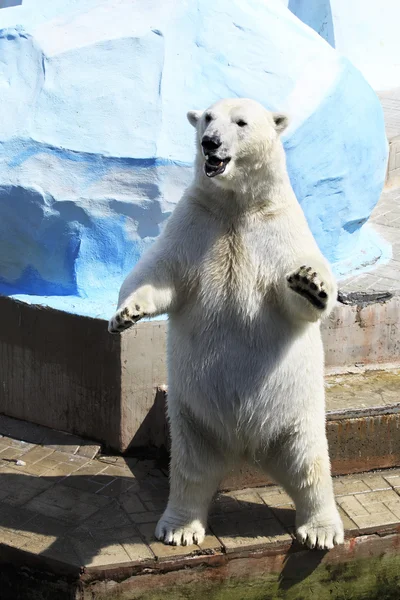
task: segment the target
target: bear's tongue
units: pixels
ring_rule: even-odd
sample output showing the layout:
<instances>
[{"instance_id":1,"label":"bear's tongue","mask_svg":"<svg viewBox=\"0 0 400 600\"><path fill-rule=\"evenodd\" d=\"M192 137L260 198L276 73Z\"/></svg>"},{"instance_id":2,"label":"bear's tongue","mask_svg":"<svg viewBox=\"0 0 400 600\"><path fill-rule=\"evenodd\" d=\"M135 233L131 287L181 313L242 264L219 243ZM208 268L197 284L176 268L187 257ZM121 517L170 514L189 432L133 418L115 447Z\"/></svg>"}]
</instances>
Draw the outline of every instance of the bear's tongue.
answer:
<instances>
[{"instance_id":1,"label":"bear's tongue","mask_svg":"<svg viewBox=\"0 0 400 600\"><path fill-rule=\"evenodd\" d=\"M207 156L206 159L207 162L210 166L217 167L221 166L223 163L223 161L219 158L216 156Z\"/></svg>"},{"instance_id":2,"label":"bear's tongue","mask_svg":"<svg viewBox=\"0 0 400 600\"><path fill-rule=\"evenodd\" d=\"M228 160L222 160L215 156L207 156L204 168L205 170L205 174L209 177L213 177L224 172Z\"/></svg>"}]
</instances>

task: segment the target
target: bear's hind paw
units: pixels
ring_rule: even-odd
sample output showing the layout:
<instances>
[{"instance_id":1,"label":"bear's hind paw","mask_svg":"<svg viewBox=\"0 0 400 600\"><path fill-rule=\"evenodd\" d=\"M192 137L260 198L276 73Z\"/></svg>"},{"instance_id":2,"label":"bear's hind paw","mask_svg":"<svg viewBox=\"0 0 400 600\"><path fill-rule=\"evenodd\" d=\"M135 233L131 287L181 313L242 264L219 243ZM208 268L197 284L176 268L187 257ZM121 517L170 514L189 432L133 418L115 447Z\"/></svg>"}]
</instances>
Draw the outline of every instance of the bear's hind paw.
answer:
<instances>
[{"instance_id":1,"label":"bear's hind paw","mask_svg":"<svg viewBox=\"0 0 400 600\"><path fill-rule=\"evenodd\" d=\"M156 538L168 545L179 546L189 546L195 544L199 544L204 541L205 533L205 529L201 522L197 519L183 523L178 519L171 516L163 516L158 523L156 529L155 534Z\"/></svg>"}]
</instances>

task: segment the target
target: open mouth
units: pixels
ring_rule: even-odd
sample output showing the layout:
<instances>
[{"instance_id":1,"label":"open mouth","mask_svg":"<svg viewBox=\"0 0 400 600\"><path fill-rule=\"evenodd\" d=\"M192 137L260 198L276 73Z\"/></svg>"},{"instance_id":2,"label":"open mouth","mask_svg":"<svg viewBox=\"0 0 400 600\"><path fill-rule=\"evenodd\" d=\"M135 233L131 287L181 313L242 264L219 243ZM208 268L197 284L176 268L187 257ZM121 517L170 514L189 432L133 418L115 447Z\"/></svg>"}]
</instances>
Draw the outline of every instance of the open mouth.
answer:
<instances>
[{"instance_id":1,"label":"open mouth","mask_svg":"<svg viewBox=\"0 0 400 600\"><path fill-rule=\"evenodd\" d=\"M229 158L221 159L216 156L205 155L206 161L204 167L205 173L209 178L214 177L221 174L225 171L227 165L231 159Z\"/></svg>"}]
</instances>

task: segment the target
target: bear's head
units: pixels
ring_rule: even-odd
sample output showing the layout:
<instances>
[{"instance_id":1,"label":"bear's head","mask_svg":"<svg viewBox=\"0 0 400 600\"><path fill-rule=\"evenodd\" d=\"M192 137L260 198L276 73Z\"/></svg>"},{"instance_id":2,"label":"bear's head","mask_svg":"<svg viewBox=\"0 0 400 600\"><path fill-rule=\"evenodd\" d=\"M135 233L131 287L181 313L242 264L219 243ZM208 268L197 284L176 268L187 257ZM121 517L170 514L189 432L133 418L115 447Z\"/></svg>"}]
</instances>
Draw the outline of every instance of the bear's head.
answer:
<instances>
[{"instance_id":1,"label":"bear's head","mask_svg":"<svg viewBox=\"0 0 400 600\"><path fill-rule=\"evenodd\" d=\"M198 110L192 110L187 113L188 120L197 132L197 162L202 165L203 174L222 187L231 188L237 184L239 179L248 177L257 170L263 169L271 159L273 149L278 147L282 148L279 137L288 124L288 117L283 114L268 111L256 101L238 98L220 100L204 111Z\"/></svg>"}]
</instances>

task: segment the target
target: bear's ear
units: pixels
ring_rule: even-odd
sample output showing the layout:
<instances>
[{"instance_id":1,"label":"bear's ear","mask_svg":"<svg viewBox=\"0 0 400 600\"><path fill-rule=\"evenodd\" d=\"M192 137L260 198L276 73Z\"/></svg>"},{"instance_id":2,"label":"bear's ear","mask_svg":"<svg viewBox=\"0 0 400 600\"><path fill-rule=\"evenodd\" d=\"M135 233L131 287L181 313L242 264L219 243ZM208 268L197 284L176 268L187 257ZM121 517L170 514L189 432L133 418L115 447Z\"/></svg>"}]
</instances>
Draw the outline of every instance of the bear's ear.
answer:
<instances>
[{"instance_id":1,"label":"bear's ear","mask_svg":"<svg viewBox=\"0 0 400 600\"><path fill-rule=\"evenodd\" d=\"M202 115L204 111L200 110L192 110L187 113L187 117L190 124L194 127L196 127L198 122Z\"/></svg>"},{"instance_id":2,"label":"bear's ear","mask_svg":"<svg viewBox=\"0 0 400 600\"><path fill-rule=\"evenodd\" d=\"M275 126L276 131L280 134L286 129L289 123L289 119L288 116L282 113L273 113L273 118Z\"/></svg>"}]
</instances>

